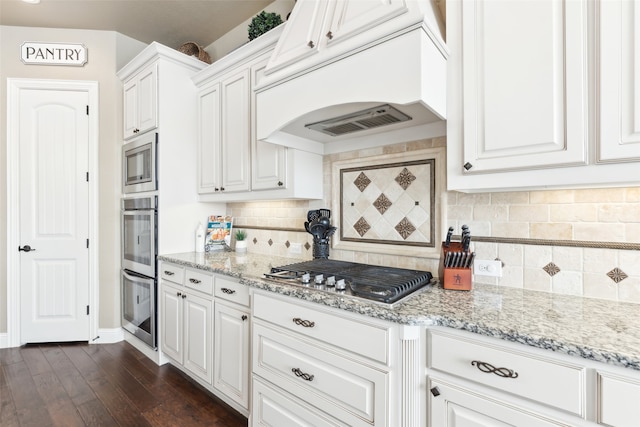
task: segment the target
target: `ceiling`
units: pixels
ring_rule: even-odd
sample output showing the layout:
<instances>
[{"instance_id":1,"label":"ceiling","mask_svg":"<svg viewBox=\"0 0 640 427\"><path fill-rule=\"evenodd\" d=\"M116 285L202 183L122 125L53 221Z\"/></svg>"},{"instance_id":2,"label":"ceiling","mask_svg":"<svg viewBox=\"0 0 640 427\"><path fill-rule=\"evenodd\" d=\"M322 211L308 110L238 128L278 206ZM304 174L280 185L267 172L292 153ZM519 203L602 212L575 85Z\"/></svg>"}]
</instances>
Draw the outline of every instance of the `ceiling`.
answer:
<instances>
[{"instance_id":1,"label":"ceiling","mask_svg":"<svg viewBox=\"0 0 640 427\"><path fill-rule=\"evenodd\" d=\"M19 0L0 0L0 25L31 27L86 29L97 30L113 30L146 43L155 41L175 49L190 41L206 47L226 33L261 11L274 0L43 0L38 4L29 4Z\"/></svg>"}]
</instances>

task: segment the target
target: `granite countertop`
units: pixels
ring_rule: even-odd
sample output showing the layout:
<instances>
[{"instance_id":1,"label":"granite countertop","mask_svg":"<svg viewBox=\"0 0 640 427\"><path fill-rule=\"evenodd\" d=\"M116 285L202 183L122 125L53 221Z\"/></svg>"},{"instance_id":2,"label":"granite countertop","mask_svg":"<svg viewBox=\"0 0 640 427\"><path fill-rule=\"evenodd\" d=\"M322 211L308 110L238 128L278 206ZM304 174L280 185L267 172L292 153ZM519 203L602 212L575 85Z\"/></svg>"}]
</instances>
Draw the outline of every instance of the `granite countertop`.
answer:
<instances>
[{"instance_id":1,"label":"granite countertop","mask_svg":"<svg viewBox=\"0 0 640 427\"><path fill-rule=\"evenodd\" d=\"M487 285L475 284L472 292L444 290L440 284L427 286L403 301L390 306L292 285L280 284L262 279L264 273L275 267L302 261L297 259L255 254L239 255L229 250L210 253L183 253L158 256L160 260L239 278L242 284L376 318L407 325L450 327L593 360L640 370L640 305L634 304Z\"/></svg>"}]
</instances>

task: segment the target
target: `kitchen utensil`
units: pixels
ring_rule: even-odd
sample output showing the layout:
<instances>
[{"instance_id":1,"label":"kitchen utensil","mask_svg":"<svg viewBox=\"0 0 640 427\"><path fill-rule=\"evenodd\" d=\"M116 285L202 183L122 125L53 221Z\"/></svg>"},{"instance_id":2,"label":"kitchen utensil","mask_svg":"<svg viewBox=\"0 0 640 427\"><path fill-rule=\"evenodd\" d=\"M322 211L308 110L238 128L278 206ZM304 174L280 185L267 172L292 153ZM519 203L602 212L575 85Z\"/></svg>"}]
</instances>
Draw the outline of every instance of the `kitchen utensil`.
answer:
<instances>
[{"instance_id":1,"label":"kitchen utensil","mask_svg":"<svg viewBox=\"0 0 640 427\"><path fill-rule=\"evenodd\" d=\"M317 222L314 223L309 226L310 232L314 237L316 239L321 239L326 229L326 226Z\"/></svg>"},{"instance_id":2,"label":"kitchen utensil","mask_svg":"<svg viewBox=\"0 0 640 427\"><path fill-rule=\"evenodd\" d=\"M454 230L453 226L449 227L446 237L445 246L448 247L450 246L451 237Z\"/></svg>"},{"instance_id":3,"label":"kitchen utensil","mask_svg":"<svg viewBox=\"0 0 640 427\"><path fill-rule=\"evenodd\" d=\"M319 213L321 217L322 216L329 218L331 217L331 211L328 209L319 209Z\"/></svg>"},{"instance_id":4,"label":"kitchen utensil","mask_svg":"<svg viewBox=\"0 0 640 427\"><path fill-rule=\"evenodd\" d=\"M319 210L309 210L307 214L307 219L310 223L318 219L321 215Z\"/></svg>"},{"instance_id":5,"label":"kitchen utensil","mask_svg":"<svg viewBox=\"0 0 640 427\"><path fill-rule=\"evenodd\" d=\"M322 216L318 219L318 223L325 225L327 228L331 226L329 217L323 216Z\"/></svg>"},{"instance_id":6,"label":"kitchen utensil","mask_svg":"<svg viewBox=\"0 0 640 427\"><path fill-rule=\"evenodd\" d=\"M327 239L333 235L337 229L337 227L330 227L326 229L323 235L323 239Z\"/></svg>"},{"instance_id":7,"label":"kitchen utensil","mask_svg":"<svg viewBox=\"0 0 640 427\"><path fill-rule=\"evenodd\" d=\"M304 226L305 226L305 230L309 233L311 233L310 230L309 226L309 222L307 221L305 221Z\"/></svg>"}]
</instances>

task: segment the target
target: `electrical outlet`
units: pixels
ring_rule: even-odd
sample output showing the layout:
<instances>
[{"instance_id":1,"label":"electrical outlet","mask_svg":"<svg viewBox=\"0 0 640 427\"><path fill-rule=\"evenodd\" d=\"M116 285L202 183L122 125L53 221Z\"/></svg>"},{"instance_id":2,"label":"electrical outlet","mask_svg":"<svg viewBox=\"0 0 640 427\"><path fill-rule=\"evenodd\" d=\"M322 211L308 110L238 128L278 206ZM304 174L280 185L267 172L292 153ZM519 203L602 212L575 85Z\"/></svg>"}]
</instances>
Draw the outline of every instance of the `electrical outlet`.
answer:
<instances>
[{"instance_id":1,"label":"electrical outlet","mask_svg":"<svg viewBox=\"0 0 640 427\"><path fill-rule=\"evenodd\" d=\"M292 254L301 254L302 252L302 244L300 243L291 243L289 249L289 253Z\"/></svg>"},{"instance_id":2,"label":"electrical outlet","mask_svg":"<svg viewBox=\"0 0 640 427\"><path fill-rule=\"evenodd\" d=\"M489 276L498 277L502 277L502 261L486 260L479 260L475 259L473 263L474 263L474 274L477 275Z\"/></svg>"}]
</instances>

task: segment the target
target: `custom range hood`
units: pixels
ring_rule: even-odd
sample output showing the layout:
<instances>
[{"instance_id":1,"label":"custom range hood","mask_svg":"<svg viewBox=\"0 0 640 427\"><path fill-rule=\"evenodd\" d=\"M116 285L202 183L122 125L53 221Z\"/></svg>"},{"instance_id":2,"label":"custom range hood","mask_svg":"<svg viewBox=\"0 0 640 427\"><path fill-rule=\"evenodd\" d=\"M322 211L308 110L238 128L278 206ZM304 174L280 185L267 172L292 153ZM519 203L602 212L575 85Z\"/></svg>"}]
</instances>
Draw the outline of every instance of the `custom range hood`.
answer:
<instances>
[{"instance_id":1,"label":"custom range hood","mask_svg":"<svg viewBox=\"0 0 640 427\"><path fill-rule=\"evenodd\" d=\"M430 1L390 0L386 2L359 0L337 2L331 1L298 0L292 14L256 88L256 132L259 140L322 154L353 150L441 136L446 133L446 62L448 54L443 38L442 20L435 4ZM318 36L317 43L305 39L313 40L314 35Z\"/></svg>"}]
</instances>

